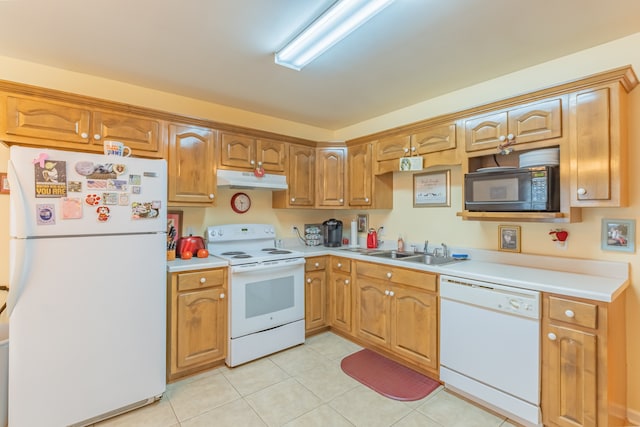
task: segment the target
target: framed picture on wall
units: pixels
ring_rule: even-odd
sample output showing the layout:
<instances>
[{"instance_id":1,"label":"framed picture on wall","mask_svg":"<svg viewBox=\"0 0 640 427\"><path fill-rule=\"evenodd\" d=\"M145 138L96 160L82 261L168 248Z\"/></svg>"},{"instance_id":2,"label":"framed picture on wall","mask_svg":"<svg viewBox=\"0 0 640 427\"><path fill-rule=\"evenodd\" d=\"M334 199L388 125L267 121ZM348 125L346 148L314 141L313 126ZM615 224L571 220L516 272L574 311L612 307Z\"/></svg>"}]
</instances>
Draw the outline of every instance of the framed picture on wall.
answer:
<instances>
[{"instance_id":1,"label":"framed picture on wall","mask_svg":"<svg viewBox=\"0 0 640 427\"><path fill-rule=\"evenodd\" d=\"M10 192L9 183L7 175L7 173L0 173L0 194L9 194Z\"/></svg>"},{"instance_id":2,"label":"framed picture on wall","mask_svg":"<svg viewBox=\"0 0 640 427\"><path fill-rule=\"evenodd\" d=\"M368 228L368 214L358 214L357 217L357 231L360 232L367 232Z\"/></svg>"},{"instance_id":3,"label":"framed picture on wall","mask_svg":"<svg viewBox=\"0 0 640 427\"><path fill-rule=\"evenodd\" d=\"M173 242L177 242L177 241L182 235L182 222L183 212L178 210L171 210L167 212L167 238Z\"/></svg>"},{"instance_id":4,"label":"framed picture on wall","mask_svg":"<svg viewBox=\"0 0 640 427\"><path fill-rule=\"evenodd\" d=\"M413 207L446 207L450 206L450 169L441 171L422 173L414 175L414 198Z\"/></svg>"},{"instance_id":5,"label":"framed picture on wall","mask_svg":"<svg viewBox=\"0 0 640 427\"><path fill-rule=\"evenodd\" d=\"M631 219L602 219L601 235L602 247L603 250L613 251L634 252L635 250L635 220Z\"/></svg>"},{"instance_id":6,"label":"framed picture on wall","mask_svg":"<svg viewBox=\"0 0 640 427\"><path fill-rule=\"evenodd\" d=\"M500 225L498 228L499 250L503 251L514 252L521 252L521 233L520 226L508 225Z\"/></svg>"}]
</instances>

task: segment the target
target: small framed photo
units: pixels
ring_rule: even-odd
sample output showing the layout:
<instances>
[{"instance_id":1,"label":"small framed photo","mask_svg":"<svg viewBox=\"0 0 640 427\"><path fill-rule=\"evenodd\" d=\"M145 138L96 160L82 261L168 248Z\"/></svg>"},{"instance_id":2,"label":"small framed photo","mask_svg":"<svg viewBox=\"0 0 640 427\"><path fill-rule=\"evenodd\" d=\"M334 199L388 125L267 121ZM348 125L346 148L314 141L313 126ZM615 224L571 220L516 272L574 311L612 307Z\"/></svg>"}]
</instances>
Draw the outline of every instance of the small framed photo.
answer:
<instances>
[{"instance_id":1,"label":"small framed photo","mask_svg":"<svg viewBox=\"0 0 640 427\"><path fill-rule=\"evenodd\" d=\"M508 225L500 225L498 228L499 250L503 251L514 252L521 252L521 231L520 226Z\"/></svg>"},{"instance_id":2,"label":"small framed photo","mask_svg":"<svg viewBox=\"0 0 640 427\"><path fill-rule=\"evenodd\" d=\"M357 231L360 232L367 232L368 228L368 214L358 214L357 217Z\"/></svg>"},{"instance_id":3,"label":"small framed photo","mask_svg":"<svg viewBox=\"0 0 640 427\"><path fill-rule=\"evenodd\" d=\"M0 194L9 194L10 192L9 183L7 175L7 173L0 173Z\"/></svg>"},{"instance_id":4,"label":"small framed photo","mask_svg":"<svg viewBox=\"0 0 640 427\"><path fill-rule=\"evenodd\" d=\"M450 207L450 170L414 174L414 207Z\"/></svg>"},{"instance_id":5,"label":"small framed photo","mask_svg":"<svg viewBox=\"0 0 640 427\"><path fill-rule=\"evenodd\" d=\"M183 212L178 210L173 211L167 211L167 238L173 242L176 242L182 235L182 220Z\"/></svg>"},{"instance_id":6,"label":"small framed photo","mask_svg":"<svg viewBox=\"0 0 640 427\"><path fill-rule=\"evenodd\" d=\"M605 250L612 251L635 252L635 220L631 219L602 219L601 235L602 249Z\"/></svg>"}]
</instances>

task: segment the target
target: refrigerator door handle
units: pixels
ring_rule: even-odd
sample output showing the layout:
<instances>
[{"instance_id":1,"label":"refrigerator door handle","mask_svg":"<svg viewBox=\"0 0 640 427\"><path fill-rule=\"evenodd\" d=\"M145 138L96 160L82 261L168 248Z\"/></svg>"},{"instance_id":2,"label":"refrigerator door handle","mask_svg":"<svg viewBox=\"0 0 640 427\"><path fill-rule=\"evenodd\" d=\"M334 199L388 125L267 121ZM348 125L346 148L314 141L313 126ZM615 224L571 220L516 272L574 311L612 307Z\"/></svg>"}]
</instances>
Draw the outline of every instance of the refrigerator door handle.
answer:
<instances>
[{"instance_id":1,"label":"refrigerator door handle","mask_svg":"<svg viewBox=\"0 0 640 427\"><path fill-rule=\"evenodd\" d=\"M17 239L13 238L10 243L12 252L14 257L14 261L11 266L9 292L7 298L7 313L9 317L18 302L26 284L31 266L30 258L26 256L27 250L27 246L33 243L26 239Z\"/></svg>"},{"instance_id":2,"label":"refrigerator door handle","mask_svg":"<svg viewBox=\"0 0 640 427\"><path fill-rule=\"evenodd\" d=\"M9 235L13 237L20 237L22 238L30 235L31 230L28 229L31 222L30 217L31 213L29 210L29 202L20 183L19 176L12 160L9 160L8 165L8 179L11 190L10 195L10 202L11 206L9 222L10 226Z\"/></svg>"}]
</instances>

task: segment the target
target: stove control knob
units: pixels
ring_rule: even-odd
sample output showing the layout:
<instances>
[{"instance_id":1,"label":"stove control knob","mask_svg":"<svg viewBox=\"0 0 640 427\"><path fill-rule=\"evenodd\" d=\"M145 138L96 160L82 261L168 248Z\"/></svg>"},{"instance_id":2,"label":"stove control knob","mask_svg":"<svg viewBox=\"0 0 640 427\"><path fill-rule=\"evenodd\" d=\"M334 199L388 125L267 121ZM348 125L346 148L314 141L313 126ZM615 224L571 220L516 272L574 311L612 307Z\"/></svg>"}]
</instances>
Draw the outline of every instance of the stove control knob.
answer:
<instances>
[{"instance_id":1,"label":"stove control knob","mask_svg":"<svg viewBox=\"0 0 640 427\"><path fill-rule=\"evenodd\" d=\"M209 234L211 238L212 237L215 237L217 233L216 230L211 230Z\"/></svg>"},{"instance_id":2,"label":"stove control knob","mask_svg":"<svg viewBox=\"0 0 640 427\"><path fill-rule=\"evenodd\" d=\"M219 230L218 231L218 236L222 237L223 235L224 234L222 229L221 229Z\"/></svg>"}]
</instances>

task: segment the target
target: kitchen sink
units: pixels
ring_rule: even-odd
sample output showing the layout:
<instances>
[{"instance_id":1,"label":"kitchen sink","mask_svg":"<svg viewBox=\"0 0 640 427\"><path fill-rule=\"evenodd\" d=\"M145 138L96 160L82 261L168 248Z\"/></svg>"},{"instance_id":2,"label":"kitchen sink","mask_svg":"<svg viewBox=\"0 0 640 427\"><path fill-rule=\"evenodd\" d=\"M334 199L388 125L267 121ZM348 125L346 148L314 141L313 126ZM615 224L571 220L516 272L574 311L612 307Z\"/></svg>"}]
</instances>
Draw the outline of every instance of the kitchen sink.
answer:
<instances>
[{"instance_id":1,"label":"kitchen sink","mask_svg":"<svg viewBox=\"0 0 640 427\"><path fill-rule=\"evenodd\" d=\"M428 254L420 254L408 257L403 260L410 262L414 262L429 265L442 265L447 264L458 261L456 258L450 257L439 256L435 256Z\"/></svg>"},{"instance_id":2,"label":"kitchen sink","mask_svg":"<svg viewBox=\"0 0 640 427\"><path fill-rule=\"evenodd\" d=\"M370 256L383 258L396 259L401 259L413 257L417 256L415 253L411 252L400 252L393 250L389 251L386 251L376 252L369 254Z\"/></svg>"},{"instance_id":3,"label":"kitchen sink","mask_svg":"<svg viewBox=\"0 0 640 427\"><path fill-rule=\"evenodd\" d=\"M341 248L340 250L358 253L363 254L376 254L381 253L381 251L376 249L362 248Z\"/></svg>"}]
</instances>

